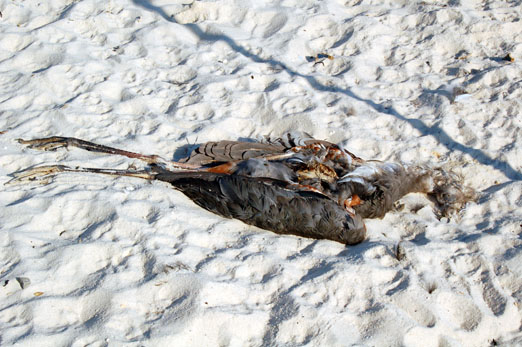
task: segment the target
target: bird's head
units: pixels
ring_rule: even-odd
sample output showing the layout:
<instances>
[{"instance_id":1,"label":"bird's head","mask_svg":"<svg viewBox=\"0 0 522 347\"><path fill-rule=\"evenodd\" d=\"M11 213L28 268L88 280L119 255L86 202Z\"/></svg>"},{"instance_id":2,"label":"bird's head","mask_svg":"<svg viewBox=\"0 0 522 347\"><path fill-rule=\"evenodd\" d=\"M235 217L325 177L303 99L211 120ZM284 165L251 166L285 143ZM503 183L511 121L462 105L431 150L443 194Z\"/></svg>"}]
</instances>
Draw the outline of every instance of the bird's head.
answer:
<instances>
[{"instance_id":1,"label":"bird's head","mask_svg":"<svg viewBox=\"0 0 522 347\"><path fill-rule=\"evenodd\" d=\"M433 190L426 194L430 200L436 205L438 217L449 217L456 214L459 211L463 209L468 202L475 201L478 197L478 193L473 189L463 184L463 178L451 170L435 169L432 177L433 179Z\"/></svg>"}]
</instances>

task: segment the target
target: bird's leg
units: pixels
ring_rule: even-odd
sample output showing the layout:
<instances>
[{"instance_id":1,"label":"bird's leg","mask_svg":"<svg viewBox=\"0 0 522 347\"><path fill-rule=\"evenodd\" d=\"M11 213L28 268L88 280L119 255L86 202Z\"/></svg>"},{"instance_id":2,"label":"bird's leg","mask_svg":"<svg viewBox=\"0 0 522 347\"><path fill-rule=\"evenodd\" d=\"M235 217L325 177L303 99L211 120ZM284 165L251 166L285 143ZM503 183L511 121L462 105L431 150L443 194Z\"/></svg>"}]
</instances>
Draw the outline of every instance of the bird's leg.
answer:
<instances>
[{"instance_id":1,"label":"bird's leg","mask_svg":"<svg viewBox=\"0 0 522 347\"><path fill-rule=\"evenodd\" d=\"M128 151L118 149L71 137L48 137L50 138L45 138L29 140L18 139L18 142L25 145L32 149L37 149L47 151L54 151L60 148L76 147L82 149L93 152L100 153L120 155L128 157L142 160L148 163L155 163L158 157L154 155L145 155Z\"/></svg>"},{"instance_id":2,"label":"bird's leg","mask_svg":"<svg viewBox=\"0 0 522 347\"><path fill-rule=\"evenodd\" d=\"M58 174L63 172L86 173L105 174L115 176L125 176L151 180L155 180L156 173L152 171L140 170L130 170L108 169L96 168L74 167L70 167L62 165L51 165L47 166L42 166L26 169L12 174L13 178L4 185L19 184L38 181L44 184L48 184L51 178Z\"/></svg>"},{"instance_id":3,"label":"bird's leg","mask_svg":"<svg viewBox=\"0 0 522 347\"><path fill-rule=\"evenodd\" d=\"M129 158L138 159L149 164L163 165L170 168L194 170L200 168L190 164L168 161L157 155L147 155L123 150L71 137L53 137L29 140L18 139L18 142L22 144L28 145L28 148L37 149L47 151L53 151L63 147L74 147L93 152L125 156Z\"/></svg>"}]
</instances>

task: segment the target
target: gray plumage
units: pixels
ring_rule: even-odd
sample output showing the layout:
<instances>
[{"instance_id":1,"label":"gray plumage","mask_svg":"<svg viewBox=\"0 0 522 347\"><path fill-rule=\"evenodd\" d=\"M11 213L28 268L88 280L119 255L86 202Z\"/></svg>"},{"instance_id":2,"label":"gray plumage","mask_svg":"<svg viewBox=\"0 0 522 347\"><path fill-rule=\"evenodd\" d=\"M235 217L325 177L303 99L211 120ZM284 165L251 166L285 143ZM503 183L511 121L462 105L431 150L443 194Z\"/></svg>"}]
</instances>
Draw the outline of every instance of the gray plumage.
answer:
<instances>
[{"instance_id":1,"label":"gray plumage","mask_svg":"<svg viewBox=\"0 0 522 347\"><path fill-rule=\"evenodd\" d=\"M253 142L225 141L216 142L212 141L199 145L196 149L192 151L189 157L180 161L183 162L196 165L206 165L214 163L220 163L238 160L243 160L267 155L271 154L282 153L285 149L282 145Z\"/></svg>"},{"instance_id":2,"label":"gray plumage","mask_svg":"<svg viewBox=\"0 0 522 347\"><path fill-rule=\"evenodd\" d=\"M239 161L232 170L234 174L277 179L313 187L340 204L356 194L362 202L352 207L361 218L382 218L388 212L394 208L395 202L410 193L423 193L435 204L437 216L444 217L452 215L476 198L476 192L462 184L462 179L457 175L441 168L418 165L409 165L371 160L366 161L328 141L316 140L306 133L293 132L274 139L267 138L262 142L223 141L203 143L187 157L187 163L195 163L208 166L218 165L227 162ZM329 177L319 177L312 175L298 176L299 169L308 169L319 163L335 172L336 179L332 181ZM320 150L312 150L306 148L294 153L289 153L299 146L304 147L316 144ZM333 158L328 158L328 151L333 149L343 154ZM265 158L290 154L290 156L269 160ZM212 155L204 155L211 151Z\"/></svg>"},{"instance_id":3,"label":"gray plumage","mask_svg":"<svg viewBox=\"0 0 522 347\"><path fill-rule=\"evenodd\" d=\"M146 155L113 148L74 138L54 137L20 142L36 149L53 150L63 147L73 146L93 152L120 155L141 160L148 164L144 170L129 170L71 167L60 165L31 168L15 174L12 182L31 181L41 177L49 177L61 172L99 173L120 176L127 176L167 182L205 209L227 218L234 218L255 226L281 234L290 234L321 239L328 239L349 244L361 242L365 237L366 230L362 218L381 218L393 208L395 202L408 193L417 192L426 194L434 203L439 216L447 216L458 210L475 197L474 191L461 184L461 179L454 174L439 168L383 162L374 160L366 161L332 143L314 139L307 134L301 135L291 133L275 139L266 139L262 142L222 141L200 144L186 159L179 162L172 162L155 155Z\"/></svg>"},{"instance_id":4,"label":"gray plumage","mask_svg":"<svg viewBox=\"0 0 522 347\"><path fill-rule=\"evenodd\" d=\"M205 172L196 173L170 172L166 171L155 174L155 179L167 182L171 184L202 208L227 218L234 218L255 226L281 234L291 234L306 237L321 239L328 239L348 244L355 244L364 240L366 231L364 224L360 216L352 215L334 201L322 195L313 192L296 190L281 180L255 178L238 175L217 174Z\"/></svg>"}]
</instances>

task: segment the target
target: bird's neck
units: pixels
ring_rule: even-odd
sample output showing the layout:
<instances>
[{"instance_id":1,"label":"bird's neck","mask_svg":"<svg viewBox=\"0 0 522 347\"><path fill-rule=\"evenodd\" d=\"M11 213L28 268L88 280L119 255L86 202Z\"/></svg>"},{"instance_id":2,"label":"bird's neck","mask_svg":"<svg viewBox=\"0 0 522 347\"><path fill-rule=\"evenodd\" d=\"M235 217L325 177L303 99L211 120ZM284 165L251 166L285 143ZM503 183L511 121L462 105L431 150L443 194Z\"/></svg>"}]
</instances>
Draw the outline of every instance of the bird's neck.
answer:
<instances>
[{"instance_id":1,"label":"bird's neck","mask_svg":"<svg viewBox=\"0 0 522 347\"><path fill-rule=\"evenodd\" d=\"M433 178L433 170L430 170L427 166L413 165L404 165L405 173L405 179L400 181L404 182L403 183L402 191L402 195L405 195L409 193L428 193L432 191L435 184Z\"/></svg>"}]
</instances>

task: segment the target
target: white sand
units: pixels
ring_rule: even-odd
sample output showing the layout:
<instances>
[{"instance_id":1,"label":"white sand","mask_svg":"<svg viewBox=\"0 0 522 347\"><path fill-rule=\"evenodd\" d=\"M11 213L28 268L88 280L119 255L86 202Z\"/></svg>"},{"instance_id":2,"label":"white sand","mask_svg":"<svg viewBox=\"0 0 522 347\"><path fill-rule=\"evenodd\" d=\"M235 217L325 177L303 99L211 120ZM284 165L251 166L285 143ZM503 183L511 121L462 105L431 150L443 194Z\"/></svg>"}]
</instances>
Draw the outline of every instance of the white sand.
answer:
<instances>
[{"instance_id":1,"label":"white sand","mask_svg":"<svg viewBox=\"0 0 522 347\"><path fill-rule=\"evenodd\" d=\"M41 152L25 149L14 140L59 135L76 137L131 150L179 159L185 152L177 147L208 140L249 138L298 130L341 144L363 158L422 163L445 163L463 174L467 183L482 193L480 200L462 211L460 220L437 221L427 200L420 196L406 197L404 210L388 214L383 220L368 220L369 239L357 246L347 247L337 243L277 235L208 213L165 184L130 179L68 174L57 177L50 185L0 186L0 345L49 346L299 346L457 346L522 345L522 174L522 12L519 1L441 1L301 0L249 1L133 0L0 0L0 183L8 182L10 173L30 166L53 163L126 168L135 161L75 151ZM313 65L305 57L322 52L335 58ZM510 52L515 62L501 60Z\"/></svg>"}]
</instances>

